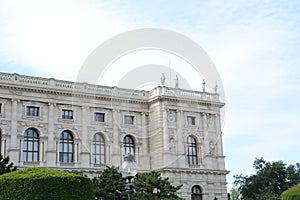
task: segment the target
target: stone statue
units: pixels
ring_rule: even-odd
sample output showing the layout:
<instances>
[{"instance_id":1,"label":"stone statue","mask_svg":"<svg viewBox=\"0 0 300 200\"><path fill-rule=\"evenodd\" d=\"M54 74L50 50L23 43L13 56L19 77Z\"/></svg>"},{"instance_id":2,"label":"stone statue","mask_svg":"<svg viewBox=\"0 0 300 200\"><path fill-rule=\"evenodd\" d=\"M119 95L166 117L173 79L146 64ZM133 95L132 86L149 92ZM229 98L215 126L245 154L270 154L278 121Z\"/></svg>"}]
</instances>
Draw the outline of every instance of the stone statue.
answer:
<instances>
[{"instance_id":1,"label":"stone statue","mask_svg":"<svg viewBox=\"0 0 300 200\"><path fill-rule=\"evenodd\" d=\"M209 146L209 155L214 156L215 154L215 145L213 141L210 141Z\"/></svg>"},{"instance_id":2,"label":"stone statue","mask_svg":"<svg viewBox=\"0 0 300 200\"><path fill-rule=\"evenodd\" d=\"M176 74L175 83L175 88L179 88L179 80L177 75Z\"/></svg>"},{"instance_id":3,"label":"stone statue","mask_svg":"<svg viewBox=\"0 0 300 200\"><path fill-rule=\"evenodd\" d=\"M206 84L204 79L203 78L202 89L204 93L205 91L205 86Z\"/></svg>"},{"instance_id":4,"label":"stone statue","mask_svg":"<svg viewBox=\"0 0 300 200\"><path fill-rule=\"evenodd\" d=\"M164 86L165 84L166 77L165 77L164 73L162 73L161 80L161 85Z\"/></svg>"},{"instance_id":5,"label":"stone statue","mask_svg":"<svg viewBox=\"0 0 300 200\"><path fill-rule=\"evenodd\" d=\"M174 138L170 138L169 143L169 151L171 152L175 152L175 147Z\"/></svg>"},{"instance_id":6,"label":"stone statue","mask_svg":"<svg viewBox=\"0 0 300 200\"><path fill-rule=\"evenodd\" d=\"M214 88L214 92L217 93L218 87L217 81Z\"/></svg>"}]
</instances>

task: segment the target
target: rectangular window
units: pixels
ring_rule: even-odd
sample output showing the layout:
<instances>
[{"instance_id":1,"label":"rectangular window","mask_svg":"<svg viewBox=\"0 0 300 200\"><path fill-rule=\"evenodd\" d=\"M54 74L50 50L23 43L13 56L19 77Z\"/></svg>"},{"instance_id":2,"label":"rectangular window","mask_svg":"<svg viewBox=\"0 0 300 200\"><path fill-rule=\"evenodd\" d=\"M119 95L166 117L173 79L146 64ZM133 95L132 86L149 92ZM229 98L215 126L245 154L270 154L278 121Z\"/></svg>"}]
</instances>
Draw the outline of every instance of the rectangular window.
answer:
<instances>
[{"instance_id":1,"label":"rectangular window","mask_svg":"<svg viewBox=\"0 0 300 200\"><path fill-rule=\"evenodd\" d=\"M31 106L27 106L26 109L26 116L39 116L39 107Z\"/></svg>"},{"instance_id":2,"label":"rectangular window","mask_svg":"<svg viewBox=\"0 0 300 200\"><path fill-rule=\"evenodd\" d=\"M134 116L125 115L124 118L124 124L134 124Z\"/></svg>"},{"instance_id":3,"label":"rectangular window","mask_svg":"<svg viewBox=\"0 0 300 200\"><path fill-rule=\"evenodd\" d=\"M194 116L187 116L187 121L188 125L195 125L196 124L195 121L196 121Z\"/></svg>"},{"instance_id":4,"label":"rectangular window","mask_svg":"<svg viewBox=\"0 0 300 200\"><path fill-rule=\"evenodd\" d=\"M99 122L105 122L105 113L94 113L94 121Z\"/></svg>"},{"instance_id":5,"label":"rectangular window","mask_svg":"<svg viewBox=\"0 0 300 200\"><path fill-rule=\"evenodd\" d=\"M67 110L63 109L62 112L62 119L73 119L73 110Z\"/></svg>"},{"instance_id":6,"label":"rectangular window","mask_svg":"<svg viewBox=\"0 0 300 200\"><path fill-rule=\"evenodd\" d=\"M2 103L0 103L0 115L2 112Z\"/></svg>"}]
</instances>

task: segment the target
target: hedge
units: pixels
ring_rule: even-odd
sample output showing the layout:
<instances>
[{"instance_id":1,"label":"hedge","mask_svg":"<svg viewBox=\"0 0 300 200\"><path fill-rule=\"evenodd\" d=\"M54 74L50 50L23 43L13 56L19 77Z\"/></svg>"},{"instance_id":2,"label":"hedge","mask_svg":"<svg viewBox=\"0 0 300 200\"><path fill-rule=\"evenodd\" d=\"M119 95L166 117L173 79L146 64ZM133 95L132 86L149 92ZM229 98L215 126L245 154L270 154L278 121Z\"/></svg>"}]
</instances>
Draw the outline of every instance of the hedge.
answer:
<instances>
[{"instance_id":1,"label":"hedge","mask_svg":"<svg viewBox=\"0 0 300 200\"><path fill-rule=\"evenodd\" d=\"M7 200L84 200L90 200L94 199L94 194L92 181L87 177L77 174L70 173L62 171L53 170L46 168L41 168L33 167L5 174L0 176L0 200L4 199Z\"/></svg>"},{"instance_id":2,"label":"hedge","mask_svg":"<svg viewBox=\"0 0 300 200\"><path fill-rule=\"evenodd\" d=\"M285 191L281 194L281 200L299 200L300 198L300 184L296 185Z\"/></svg>"}]
</instances>

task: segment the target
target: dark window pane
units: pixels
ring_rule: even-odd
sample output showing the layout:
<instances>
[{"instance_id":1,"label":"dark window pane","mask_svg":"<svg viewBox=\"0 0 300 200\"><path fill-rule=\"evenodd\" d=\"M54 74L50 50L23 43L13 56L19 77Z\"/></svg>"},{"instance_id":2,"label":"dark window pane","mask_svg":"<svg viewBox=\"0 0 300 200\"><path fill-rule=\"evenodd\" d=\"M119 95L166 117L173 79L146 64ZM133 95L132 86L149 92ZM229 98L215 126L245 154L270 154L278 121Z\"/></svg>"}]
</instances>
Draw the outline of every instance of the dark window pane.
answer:
<instances>
[{"instance_id":1,"label":"dark window pane","mask_svg":"<svg viewBox=\"0 0 300 200\"><path fill-rule=\"evenodd\" d=\"M73 162L73 147L74 143L72 134L71 133L67 131L63 131L60 136L59 151L59 161L62 162Z\"/></svg>"},{"instance_id":2,"label":"dark window pane","mask_svg":"<svg viewBox=\"0 0 300 200\"><path fill-rule=\"evenodd\" d=\"M93 159L91 160L95 163L93 164L104 164L105 162L105 141L103 135L99 133L98 133L94 135L94 137L92 149L92 155Z\"/></svg>"},{"instance_id":3,"label":"dark window pane","mask_svg":"<svg viewBox=\"0 0 300 200\"><path fill-rule=\"evenodd\" d=\"M105 113L95 113L94 116L94 120L97 122L104 122L105 120Z\"/></svg>"},{"instance_id":4,"label":"dark window pane","mask_svg":"<svg viewBox=\"0 0 300 200\"><path fill-rule=\"evenodd\" d=\"M39 136L36 130L32 128L28 129L27 129L24 134L23 147L23 160L27 162L35 162L39 161Z\"/></svg>"},{"instance_id":5,"label":"dark window pane","mask_svg":"<svg viewBox=\"0 0 300 200\"><path fill-rule=\"evenodd\" d=\"M62 119L73 119L73 110L67 110L63 109L62 112Z\"/></svg>"},{"instance_id":6,"label":"dark window pane","mask_svg":"<svg viewBox=\"0 0 300 200\"><path fill-rule=\"evenodd\" d=\"M124 123L127 124L134 124L134 116L125 115L124 118Z\"/></svg>"},{"instance_id":7,"label":"dark window pane","mask_svg":"<svg viewBox=\"0 0 300 200\"><path fill-rule=\"evenodd\" d=\"M134 156L135 152L135 149L134 142L132 138L132 137L127 135L127 136L124 137L123 143L124 153L125 155L129 153L133 154Z\"/></svg>"},{"instance_id":8,"label":"dark window pane","mask_svg":"<svg viewBox=\"0 0 300 200\"><path fill-rule=\"evenodd\" d=\"M189 136L187 140L187 156L188 164L191 165L196 165L198 164L197 153L197 144L195 138L191 136Z\"/></svg>"},{"instance_id":9,"label":"dark window pane","mask_svg":"<svg viewBox=\"0 0 300 200\"><path fill-rule=\"evenodd\" d=\"M29 106L27 106L26 109L26 116L39 116L39 107Z\"/></svg>"}]
</instances>

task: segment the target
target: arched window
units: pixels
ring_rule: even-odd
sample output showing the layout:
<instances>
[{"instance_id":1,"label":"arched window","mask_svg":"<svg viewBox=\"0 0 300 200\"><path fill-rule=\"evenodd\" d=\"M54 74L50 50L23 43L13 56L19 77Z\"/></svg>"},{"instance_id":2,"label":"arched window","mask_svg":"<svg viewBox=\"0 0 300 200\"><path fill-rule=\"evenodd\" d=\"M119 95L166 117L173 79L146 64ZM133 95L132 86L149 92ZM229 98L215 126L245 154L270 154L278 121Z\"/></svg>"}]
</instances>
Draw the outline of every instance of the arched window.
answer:
<instances>
[{"instance_id":1,"label":"arched window","mask_svg":"<svg viewBox=\"0 0 300 200\"><path fill-rule=\"evenodd\" d=\"M202 200L202 191L200 187L201 186L196 185L192 187L192 189L191 200Z\"/></svg>"},{"instance_id":2,"label":"arched window","mask_svg":"<svg viewBox=\"0 0 300 200\"><path fill-rule=\"evenodd\" d=\"M73 148L74 142L72 133L68 131L63 131L60 136L59 151L59 161L61 162L70 163L74 161L73 154Z\"/></svg>"},{"instance_id":3,"label":"arched window","mask_svg":"<svg viewBox=\"0 0 300 200\"><path fill-rule=\"evenodd\" d=\"M24 132L23 149L23 161L28 162L38 162L39 160L39 136L38 132L34 129L33 128L29 128Z\"/></svg>"},{"instance_id":4,"label":"arched window","mask_svg":"<svg viewBox=\"0 0 300 200\"><path fill-rule=\"evenodd\" d=\"M97 164L104 164L105 162L105 140L102 134L98 133L97 132L94 136L92 147L92 163Z\"/></svg>"},{"instance_id":5,"label":"arched window","mask_svg":"<svg viewBox=\"0 0 300 200\"><path fill-rule=\"evenodd\" d=\"M196 165L198 164L197 153L197 146L196 139L192 136L188 136L187 141L187 154L188 164L191 165Z\"/></svg>"},{"instance_id":6,"label":"arched window","mask_svg":"<svg viewBox=\"0 0 300 200\"><path fill-rule=\"evenodd\" d=\"M134 141L132 137L128 135L127 134L124 138L123 143L124 153L123 151L124 155L125 155L129 153L133 155L135 154L135 150Z\"/></svg>"}]
</instances>

